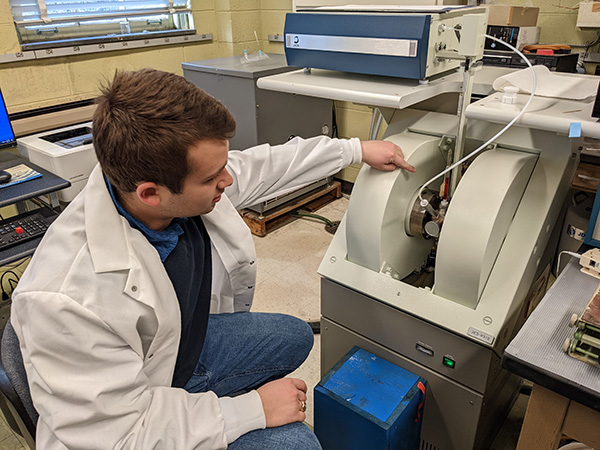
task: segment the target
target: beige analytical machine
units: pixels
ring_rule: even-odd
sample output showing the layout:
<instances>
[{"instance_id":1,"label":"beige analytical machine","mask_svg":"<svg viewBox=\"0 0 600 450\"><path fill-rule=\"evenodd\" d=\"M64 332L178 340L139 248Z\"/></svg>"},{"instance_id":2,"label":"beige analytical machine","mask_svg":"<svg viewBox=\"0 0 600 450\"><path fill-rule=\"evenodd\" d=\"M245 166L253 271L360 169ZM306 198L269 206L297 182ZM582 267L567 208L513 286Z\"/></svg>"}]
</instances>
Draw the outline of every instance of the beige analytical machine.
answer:
<instances>
[{"instance_id":1,"label":"beige analytical machine","mask_svg":"<svg viewBox=\"0 0 600 450\"><path fill-rule=\"evenodd\" d=\"M477 67L478 52L437 46L431 37L426 51L462 58L463 68L419 80L376 76L314 68L262 78L258 87L359 103L378 108L388 123L384 138L401 146L407 161L418 169L414 174L404 171L382 172L363 165L354 186L345 216L318 270L322 278L321 304L322 374L327 373L355 344L428 380L421 438L421 450L487 449L519 392L520 380L501 368L501 354L526 317L532 299L544 291L543 275L553 255L553 246L548 246L578 161L582 136L600 137L600 126L591 118L592 98L580 100L539 97L513 91L495 92L492 83L509 70ZM470 25L481 40L480 21L467 14L448 30L438 26L439 34L461 32L468 36ZM478 147L482 150L450 172L452 178L431 179ZM531 98L527 111L491 143L482 147L516 117ZM471 93L483 95L482 100L469 104ZM354 10L353 15L374 13Z\"/></svg>"}]
</instances>

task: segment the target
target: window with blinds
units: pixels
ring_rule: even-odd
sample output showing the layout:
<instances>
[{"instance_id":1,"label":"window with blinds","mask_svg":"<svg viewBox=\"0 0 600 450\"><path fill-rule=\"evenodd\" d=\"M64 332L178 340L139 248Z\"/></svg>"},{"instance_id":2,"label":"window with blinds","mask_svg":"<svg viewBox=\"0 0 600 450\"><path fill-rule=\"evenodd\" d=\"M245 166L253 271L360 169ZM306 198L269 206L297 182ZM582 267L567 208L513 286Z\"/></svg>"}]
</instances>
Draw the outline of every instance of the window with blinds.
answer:
<instances>
[{"instance_id":1,"label":"window with blinds","mask_svg":"<svg viewBox=\"0 0 600 450\"><path fill-rule=\"evenodd\" d=\"M138 39L195 33L189 0L9 0L14 20L23 50L78 45L90 43Z\"/></svg>"}]
</instances>

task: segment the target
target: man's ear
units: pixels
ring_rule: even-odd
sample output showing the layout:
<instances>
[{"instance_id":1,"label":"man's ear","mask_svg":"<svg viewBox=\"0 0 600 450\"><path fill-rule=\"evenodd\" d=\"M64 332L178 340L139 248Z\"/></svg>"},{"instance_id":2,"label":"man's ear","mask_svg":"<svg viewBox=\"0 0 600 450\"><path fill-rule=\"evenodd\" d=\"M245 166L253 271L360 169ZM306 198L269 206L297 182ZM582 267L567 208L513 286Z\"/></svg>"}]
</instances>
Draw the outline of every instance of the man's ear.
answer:
<instances>
[{"instance_id":1,"label":"man's ear","mask_svg":"<svg viewBox=\"0 0 600 450\"><path fill-rule=\"evenodd\" d=\"M143 182L138 185L136 189L136 193L138 198L145 204L152 207L155 207L159 205L161 200L161 196L160 187L156 183L152 182Z\"/></svg>"}]
</instances>

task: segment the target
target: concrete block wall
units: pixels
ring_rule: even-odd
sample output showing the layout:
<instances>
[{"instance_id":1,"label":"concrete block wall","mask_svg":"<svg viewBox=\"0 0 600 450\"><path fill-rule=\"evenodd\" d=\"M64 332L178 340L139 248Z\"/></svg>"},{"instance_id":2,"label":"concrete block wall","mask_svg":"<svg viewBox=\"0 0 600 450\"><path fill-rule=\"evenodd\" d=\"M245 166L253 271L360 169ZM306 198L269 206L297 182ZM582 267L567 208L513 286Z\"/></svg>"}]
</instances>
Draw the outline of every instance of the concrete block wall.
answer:
<instances>
[{"instance_id":1,"label":"concrete block wall","mask_svg":"<svg viewBox=\"0 0 600 450\"><path fill-rule=\"evenodd\" d=\"M97 95L99 83L112 77L116 69L131 70L149 67L182 74L181 62L219 57L229 43L222 41L228 34L219 32L215 7L215 0L192 0L193 15L195 26L199 33L213 33L214 41L203 41L180 45L168 45L146 49L132 49L71 56L13 62L0 64L0 84L10 113L19 112L81 100L93 98ZM0 0L0 55L21 51L13 22L8 0Z\"/></svg>"},{"instance_id":2,"label":"concrete block wall","mask_svg":"<svg viewBox=\"0 0 600 450\"><path fill-rule=\"evenodd\" d=\"M250 53L258 50L258 46L256 42L255 31L257 36L260 36L261 30L261 0L215 0L215 9L217 21L217 27L219 35L219 50L220 56L242 55L245 48Z\"/></svg>"}]
</instances>

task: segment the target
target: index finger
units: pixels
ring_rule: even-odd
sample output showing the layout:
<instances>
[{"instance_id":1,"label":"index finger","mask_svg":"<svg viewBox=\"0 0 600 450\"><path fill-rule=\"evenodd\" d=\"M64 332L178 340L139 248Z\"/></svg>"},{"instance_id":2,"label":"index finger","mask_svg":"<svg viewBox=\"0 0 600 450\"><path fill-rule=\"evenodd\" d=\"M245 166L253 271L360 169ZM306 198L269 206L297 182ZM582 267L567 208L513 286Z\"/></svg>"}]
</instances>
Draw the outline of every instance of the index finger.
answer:
<instances>
[{"instance_id":1,"label":"index finger","mask_svg":"<svg viewBox=\"0 0 600 450\"><path fill-rule=\"evenodd\" d=\"M396 154L393 162L395 165L410 172L416 172L416 168L407 162L403 157L398 154Z\"/></svg>"}]
</instances>

